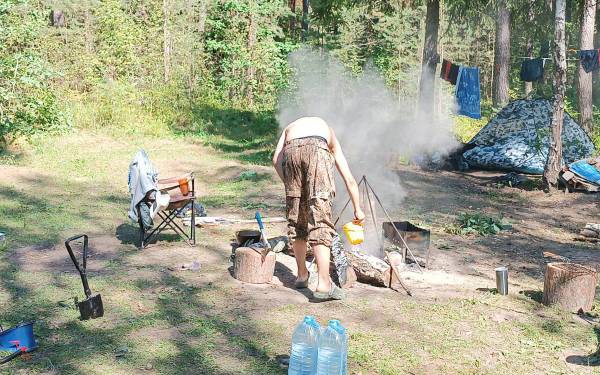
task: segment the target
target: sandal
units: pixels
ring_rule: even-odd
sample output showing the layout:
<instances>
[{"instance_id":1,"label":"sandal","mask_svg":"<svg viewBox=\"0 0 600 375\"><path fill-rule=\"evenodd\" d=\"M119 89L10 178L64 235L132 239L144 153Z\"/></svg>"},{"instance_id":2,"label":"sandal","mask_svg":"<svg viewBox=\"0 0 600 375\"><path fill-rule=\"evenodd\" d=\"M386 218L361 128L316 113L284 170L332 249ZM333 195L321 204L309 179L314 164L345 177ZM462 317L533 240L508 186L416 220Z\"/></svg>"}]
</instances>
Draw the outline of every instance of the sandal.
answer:
<instances>
[{"instance_id":1,"label":"sandal","mask_svg":"<svg viewBox=\"0 0 600 375\"><path fill-rule=\"evenodd\" d=\"M294 287L297 289L304 289L308 288L309 282L309 278L305 279L307 280L300 281L296 280Z\"/></svg>"},{"instance_id":2,"label":"sandal","mask_svg":"<svg viewBox=\"0 0 600 375\"><path fill-rule=\"evenodd\" d=\"M319 292L315 291L313 294L314 298L320 301L337 300L342 300L346 298L346 292L342 289L338 287L337 287L333 282L331 288L328 292Z\"/></svg>"}]
</instances>

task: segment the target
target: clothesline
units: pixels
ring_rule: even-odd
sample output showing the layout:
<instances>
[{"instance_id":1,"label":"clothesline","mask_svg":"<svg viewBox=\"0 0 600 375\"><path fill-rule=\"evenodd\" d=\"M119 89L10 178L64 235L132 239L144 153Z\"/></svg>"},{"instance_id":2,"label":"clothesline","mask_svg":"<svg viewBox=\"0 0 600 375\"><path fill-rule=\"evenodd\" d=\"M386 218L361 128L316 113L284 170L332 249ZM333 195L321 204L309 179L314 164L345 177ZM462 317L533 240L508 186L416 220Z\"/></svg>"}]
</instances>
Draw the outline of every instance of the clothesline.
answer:
<instances>
[{"instance_id":1,"label":"clothesline","mask_svg":"<svg viewBox=\"0 0 600 375\"><path fill-rule=\"evenodd\" d=\"M480 72L478 67L469 67L456 64L447 59L443 59L442 66L440 72L440 78L456 86L455 94L458 106L458 114L465 115L477 119L481 118L480 102L481 98L480 87ZM520 77L522 81L529 82L535 82L541 80L544 75L544 67L546 64L546 60L553 60L553 57L543 57L517 56L516 59L523 60L521 63ZM582 50L578 51L570 49L569 51L574 51L578 52L578 58L564 58L568 61L580 61L584 71L587 73L600 69L600 50ZM539 53L543 56L548 56L549 51L544 50Z\"/></svg>"},{"instance_id":2,"label":"clothesline","mask_svg":"<svg viewBox=\"0 0 600 375\"><path fill-rule=\"evenodd\" d=\"M537 57L518 57L516 58L523 59L540 59L545 61L546 60L553 60L553 58L551 57L543 57L545 58ZM567 58L566 61L578 61L581 59L577 58Z\"/></svg>"}]
</instances>

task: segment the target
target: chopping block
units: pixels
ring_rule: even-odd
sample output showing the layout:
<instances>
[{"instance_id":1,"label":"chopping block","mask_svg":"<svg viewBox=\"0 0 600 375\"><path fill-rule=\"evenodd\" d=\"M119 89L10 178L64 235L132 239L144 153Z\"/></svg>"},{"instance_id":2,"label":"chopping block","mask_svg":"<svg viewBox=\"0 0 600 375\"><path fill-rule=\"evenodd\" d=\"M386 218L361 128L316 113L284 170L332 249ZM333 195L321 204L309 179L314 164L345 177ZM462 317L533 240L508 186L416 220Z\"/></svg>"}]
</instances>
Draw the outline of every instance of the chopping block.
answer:
<instances>
[{"instance_id":1,"label":"chopping block","mask_svg":"<svg viewBox=\"0 0 600 375\"><path fill-rule=\"evenodd\" d=\"M248 247L240 247L235 250L235 254L233 274L236 279L244 282L256 284L270 283L274 274L276 259L276 254L273 252L266 249L256 249Z\"/></svg>"}]
</instances>

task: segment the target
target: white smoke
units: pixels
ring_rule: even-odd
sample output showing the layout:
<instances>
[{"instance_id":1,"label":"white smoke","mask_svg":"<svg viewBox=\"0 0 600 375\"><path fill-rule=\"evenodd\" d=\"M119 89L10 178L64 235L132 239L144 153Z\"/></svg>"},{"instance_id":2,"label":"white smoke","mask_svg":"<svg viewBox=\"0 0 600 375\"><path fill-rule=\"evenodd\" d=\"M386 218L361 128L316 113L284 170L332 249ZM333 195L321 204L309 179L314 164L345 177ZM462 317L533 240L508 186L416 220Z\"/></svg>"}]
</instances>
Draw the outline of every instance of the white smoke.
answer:
<instances>
[{"instance_id":1,"label":"white smoke","mask_svg":"<svg viewBox=\"0 0 600 375\"><path fill-rule=\"evenodd\" d=\"M398 207L405 195L400 183L402 175L390 168L401 159L411 160L424 155L435 153L442 155L450 152L459 145L452 133L452 120L449 115L441 114L435 116L420 113L415 107L416 97L399 97L388 88L380 74L374 67L368 66L358 75L352 73L339 61L326 53L303 48L291 54L289 60L294 76L292 87L280 98L278 117L280 126L284 127L296 119L306 116L317 116L323 118L333 129L341 144L357 182L365 174L390 212ZM341 209L348 196L343 184L338 181L337 186L338 195L335 203L337 210ZM446 93L441 99L443 103L453 103L452 97ZM350 208L345 219L353 214ZM414 75L416 82L418 75L416 71Z\"/></svg>"}]
</instances>

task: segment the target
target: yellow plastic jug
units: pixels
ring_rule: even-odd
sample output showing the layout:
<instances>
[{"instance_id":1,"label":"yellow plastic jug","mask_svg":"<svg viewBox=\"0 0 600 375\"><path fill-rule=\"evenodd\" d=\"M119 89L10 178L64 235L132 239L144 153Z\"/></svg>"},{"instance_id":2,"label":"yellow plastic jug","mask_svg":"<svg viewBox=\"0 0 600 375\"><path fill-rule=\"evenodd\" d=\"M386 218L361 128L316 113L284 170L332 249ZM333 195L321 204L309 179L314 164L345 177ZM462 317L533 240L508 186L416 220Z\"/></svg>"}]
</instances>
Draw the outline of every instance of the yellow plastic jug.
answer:
<instances>
[{"instance_id":1,"label":"yellow plastic jug","mask_svg":"<svg viewBox=\"0 0 600 375\"><path fill-rule=\"evenodd\" d=\"M351 222L347 223L343 226L343 230L350 243L353 245L361 244L364 240L364 228L360 223L356 221Z\"/></svg>"}]
</instances>

